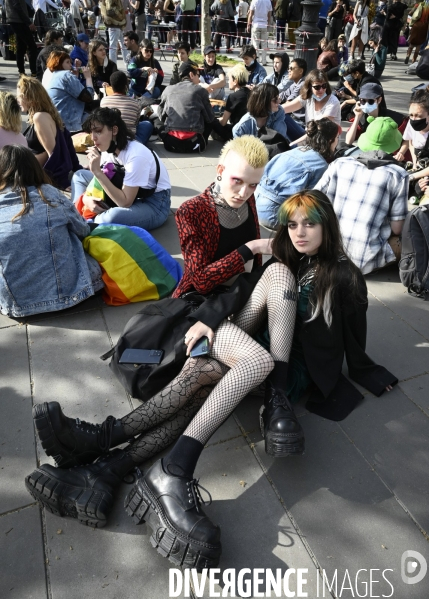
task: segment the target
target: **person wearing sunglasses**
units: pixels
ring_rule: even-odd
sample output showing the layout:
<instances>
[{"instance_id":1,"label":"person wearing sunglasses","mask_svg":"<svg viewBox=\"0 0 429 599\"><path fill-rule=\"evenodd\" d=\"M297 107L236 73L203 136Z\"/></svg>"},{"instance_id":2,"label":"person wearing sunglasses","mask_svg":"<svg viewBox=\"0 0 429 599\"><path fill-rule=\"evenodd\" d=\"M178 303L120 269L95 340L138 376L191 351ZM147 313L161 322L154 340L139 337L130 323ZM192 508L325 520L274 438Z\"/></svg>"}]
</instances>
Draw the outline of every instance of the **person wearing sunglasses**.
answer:
<instances>
[{"instance_id":1,"label":"person wearing sunglasses","mask_svg":"<svg viewBox=\"0 0 429 599\"><path fill-rule=\"evenodd\" d=\"M154 47L151 41L144 39L140 45L140 53L131 59L128 65L128 74L132 81L130 89L135 95L156 99L161 95L161 85L163 81L164 75L161 65L154 57Z\"/></svg>"},{"instance_id":2,"label":"person wearing sunglasses","mask_svg":"<svg viewBox=\"0 0 429 599\"><path fill-rule=\"evenodd\" d=\"M346 144L352 144L363 133L367 130L369 123L368 117L372 117L371 120L378 117L388 117L395 121L401 134L404 132L408 120L406 116L399 112L388 109L382 105L383 97L383 91L381 85L374 83L367 83L361 87L358 101L353 110L355 118L351 126L346 135Z\"/></svg>"},{"instance_id":3,"label":"person wearing sunglasses","mask_svg":"<svg viewBox=\"0 0 429 599\"><path fill-rule=\"evenodd\" d=\"M301 89L304 83L307 70L307 63L304 59L296 58L290 64L288 70L288 76L290 81L290 85L280 93L280 99L282 104L285 102L290 102L296 99L300 94ZM288 138L293 141L297 139L302 135L301 130L302 127L305 123L305 111L302 107L289 115L288 116L288 132ZM294 128L296 124L299 128Z\"/></svg>"},{"instance_id":4,"label":"person wearing sunglasses","mask_svg":"<svg viewBox=\"0 0 429 599\"><path fill-rule=\"evenodd\" d=\"M341 116L340 103L333 93L326 75L322 70L314 69L307 76L301 89L300 96L293 100L282 105L285 115L285 120L288 132L288 139L291 141L296 141L301 137L305 135L305 130L301 126L299 131L297 123L291 123L292 119L289 114L301 108L305 108L305 121L306 125L310 120L318 120L325 117L340 125L341 121ZM292 139L294 133L298 136Z\"/></svg>"}]
</instances>

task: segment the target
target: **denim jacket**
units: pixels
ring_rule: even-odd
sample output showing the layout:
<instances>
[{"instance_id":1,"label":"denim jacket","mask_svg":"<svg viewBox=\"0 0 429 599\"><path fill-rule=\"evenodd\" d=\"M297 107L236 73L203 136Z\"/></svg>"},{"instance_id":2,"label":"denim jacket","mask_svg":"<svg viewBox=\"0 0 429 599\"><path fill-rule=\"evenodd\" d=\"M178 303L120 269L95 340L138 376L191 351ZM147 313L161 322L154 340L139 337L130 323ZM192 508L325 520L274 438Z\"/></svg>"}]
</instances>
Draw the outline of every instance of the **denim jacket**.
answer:
<instances>
[{"instance_id":1,"label":"denim jacket","mask_svg":"<svg viewBox=\"0 0 429 599\"><path fill-rule=\"evenodd\" d=\"M82 246L81 239L89 234L90 228L84 219L79 215L71 201L51 185L43 185L41 189L45 197L51 205L44 203L35 187L29 187L30 210L12 222L13 217L20 212L22 205L21 195L7 187L0 195L0 312L8 316L19 317L40 313L61 310L72 306L93 295L94 291L85 253Z\"/></svg>"},{"instance_id":2,"label":"denim jacket","mask_svg":"<svg viewBox=\"0 0 429 599\"><path fill-rule=\"evenodd\" d=\"M313 189L314 185L319 181L328 167L326 160L317 152L312 149L305 147L299 147L278 155L269 161L265 168L260 182L255 192L255 196L258 210L259 212L259 207L258 203L262 202L264 197L268 198L280 205L287 197L304 189Z\"/></svg>"},{"instance_id":3,"label":"denim jacket","mask_svg":"<svg viewBox=\"0 0 429 599\"><path fill-rule=\"evenodd\" d=\"M85 88L81 83L70 71L61 70L53 73L46 89L53 103L60 114L66 128L71 132L77 131L81 130L85 103L77 98ZM91 94L95 93L92 87L86 88Z\"/></svg>"},{"instance_id":4,"label":"denim jacket","mask_svg":"<svg viewBox=\"0 0 429 599\"><path fill-rule=\"evenodd\" d=\"M240 137L244 135L252 135L257 137L258 132L258 128L256 120L250 113L246 113L241 119L233 128L233 138ZM265 126L275 130L285 137L287 136L287 131L283 109L280 106L278 111L274 112L269 115Z\"/></svg>"},{"instance_id":5,"label":"denim jacket","mask_svg":"<svg viewBox=\"0 0 429 599\"><path fill-rule=\"evenodd\" d=\"M275 83L275 74L274 72L269 75L268 75L263 79L263 83L269 83L274 85L278 88L279 92L283 92L293 84L293 80L289 78L288 72L285 73L278 84Z\"/></svg>"},{"instance_id":6,"label":"denim jacket","mask_svg":"<svg viewBox=\"0 0 429 599\"><path fill-rule=\"evenodd\" d=\"M252 85L250 84L256 85L263 82L264 79L267 75L266 69L258 62L256 61L255 67L251 72L249 69L249 76L248 85Z\"/></svg>"}]
</instances>

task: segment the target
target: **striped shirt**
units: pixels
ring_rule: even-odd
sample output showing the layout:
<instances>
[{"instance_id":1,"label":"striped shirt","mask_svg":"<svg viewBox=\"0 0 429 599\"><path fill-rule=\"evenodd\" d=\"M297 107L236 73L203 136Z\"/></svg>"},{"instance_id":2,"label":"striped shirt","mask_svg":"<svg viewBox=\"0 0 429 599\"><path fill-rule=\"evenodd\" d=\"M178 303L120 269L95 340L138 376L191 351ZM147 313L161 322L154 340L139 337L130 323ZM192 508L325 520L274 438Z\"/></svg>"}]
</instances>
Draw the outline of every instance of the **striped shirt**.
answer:
<instances>
[{"instance_id":1,"label":"striped shirt","mask_svg":"<svg viewBox=\"0 0 429 599\"><path fill-rule=\"evenodd\" d=\"M124 121L133 134L135 134L141 111L141 104L137 99L122 95L104 96L100 103L100 107L115 108L121 112L121 116Z\"/></svg>"}]
</instances>

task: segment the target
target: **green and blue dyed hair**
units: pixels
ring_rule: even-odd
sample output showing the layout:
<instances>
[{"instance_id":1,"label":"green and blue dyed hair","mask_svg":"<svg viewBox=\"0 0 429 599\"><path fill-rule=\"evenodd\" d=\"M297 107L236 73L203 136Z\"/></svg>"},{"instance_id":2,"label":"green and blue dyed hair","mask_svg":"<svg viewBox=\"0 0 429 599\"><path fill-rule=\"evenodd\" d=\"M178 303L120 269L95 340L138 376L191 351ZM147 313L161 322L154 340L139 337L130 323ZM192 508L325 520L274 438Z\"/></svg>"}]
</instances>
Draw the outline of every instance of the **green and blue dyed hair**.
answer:
<instances>
[{"instance_id":1,"label":"green and blue dyed hair","mask_svg":"<svg viewBox=\"0 0 429 599\"><path fill-rule=\"evenodd\" d=\"M332 325L332 308L334 300L334 291L346 271L350 283L351 299L361 302L365 301L360 290L358 282L358 269L348 258L344 249L338 221L331 202L325 194L317 190L304 190L291 196L283 202L279 209L278 215L279 227L273 241L273 254L297 276L300 261L304 254L295 248L289 234L288 223L298 210L312 223L322 225L322 242L318 252L318 263L314 286L310 299L311 307L310 321L316 319L321 312L328 327ZM344 269L344 261L347 261L348 268Z\"/></svg>"}]
</instances>

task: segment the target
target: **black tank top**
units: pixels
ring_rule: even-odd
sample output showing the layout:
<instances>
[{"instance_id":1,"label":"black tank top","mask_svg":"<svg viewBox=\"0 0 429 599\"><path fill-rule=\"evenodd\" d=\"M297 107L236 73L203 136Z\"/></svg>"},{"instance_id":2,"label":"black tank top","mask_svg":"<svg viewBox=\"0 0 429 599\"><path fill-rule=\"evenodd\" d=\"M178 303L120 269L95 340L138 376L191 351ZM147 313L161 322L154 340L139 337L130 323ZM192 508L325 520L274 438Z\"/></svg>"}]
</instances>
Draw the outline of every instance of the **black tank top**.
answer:
<instances>
[{"instance_id":1,"label":"black tank top","mask_svg":"<svg viewBox=\"0 0 429 599\"><path fill-rule=\"evenodd\" d=\"M27 138L28 147L33 153L37 155L46 151L40 142L34 129L34 125L29 125L26 129L23 134Z\"/></svg>"},{"instance_id":2,"label":"black tank top","mask_svg":"<svg viewBox=\"0 0 429 599\"><path fill-rule=\"evenodd\" d=\"M226 256L236 249L249 241L256 239L257 234L256 229L256 225L252 209L249 207L249 214L245 222L235 228L227 228L221 225L220 226L220 234L218 247L214 256L213 261L216 261Z\"/></svg>"}]
</instances>

